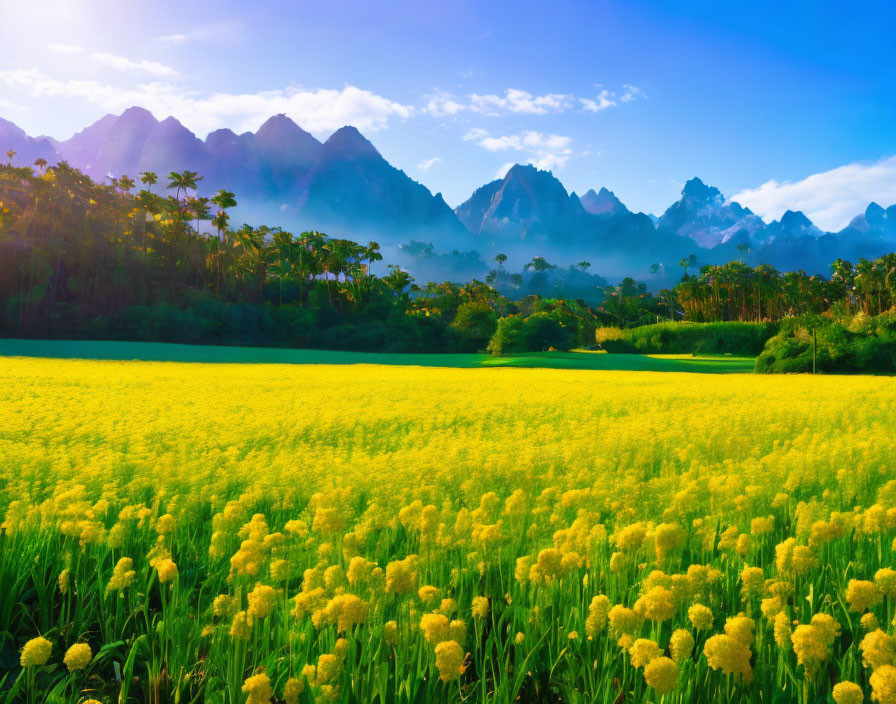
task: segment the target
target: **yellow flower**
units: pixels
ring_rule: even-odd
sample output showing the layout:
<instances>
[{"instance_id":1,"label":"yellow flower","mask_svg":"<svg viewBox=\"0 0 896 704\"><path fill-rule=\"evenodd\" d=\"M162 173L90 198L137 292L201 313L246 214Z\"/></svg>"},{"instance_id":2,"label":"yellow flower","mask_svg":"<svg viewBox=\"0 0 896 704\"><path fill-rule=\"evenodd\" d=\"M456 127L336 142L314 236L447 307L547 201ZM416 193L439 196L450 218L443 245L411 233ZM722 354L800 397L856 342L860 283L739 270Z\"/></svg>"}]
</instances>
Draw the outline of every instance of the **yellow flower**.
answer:
<instances>
[{"instance_id":1,"label":"yellow flower","mask_svg":"<svg viewBox=\"0 0 896 704\"><path fill-rule=\"evenodd\" d=\"M774 639L779 648L786 650L790 649L792 644L791 639L792 635L791 630L790 620L786 612L782 611L774 617L774 626L773 631Z\"/></svg>"},{"instance_id":2,"label":"yellow flower","mask_svg":"<svg viewBox=\"0 0 896 704\"><path fill-rule=\"evenodd\" d=\"M25 645L21 654L20 663L22 667L38 666L46 663L49 658L51 652L52 646L51 642L42 637L37 637L28 641Z\"/></svg>"},{"instance_id":3,"label":"yellow flower","mask_svg":"<svg viewBox=\"0 0 896 704\"><path fill-rule=\"evenodd\" d=\"M751 534L756 535L768 534L774 530L775 518L774 516L768 516L766 517L756 517L751 520Z\"/></svg>"},{"instance_id":4,"label":"yellow flower","mask_svg":"<svg viewBox=\"0 0 896 704\"><path fill-rule=\"evenodd\" d=\"M726 634L737 640L747 648L751 647L753 642L755 626L755 622L742 614L726 619L724 630Z\"/></svg>"},{"instance_id":5,"label":"yellow flower","mask_svg":"<svg viewBox=\"0 0 896 704\"><path fill-rule=\"evenodd\" d=\"M283 697L285 704L298 704L299 701L299 697L304 690L305 684L303 680L298 678L290 677L284 685L283 693Z\"/></svg>"},{"instance_id":6,"label":"yellow flower","mask_svg":"<svg viewBox=\"0 0 896 704\"><path fill-rule=\"evenodd\" d=\"M764 585L764 574L762 568L745 566L740 577L742 585L741 592L744 601L748 601L752 597L761 593Z\"/></svg>"},{"instance_id":7,"label":"yellow flower","mask_svg":"<svg viewBox=\"0 0 896 704\"><path fill-rule=\"evenodd\" d=\"M688 611L688 618L696 630L710 630L714 622L714 617L711 609L701 604L693 604Z\"/></svg>"},{"instance_id":8,"label":"yellow flower","mask_svg":"<svg viewBox=\"0 0 896 704\"><path fill-rule=\"evenodd\" d=\"M122 591L133 583L136 573L133 567L133 559L126 557L121 557L113 569L113 573L106 587L105 591L107 594L111 591Z\"/></svg>"},{"instance_id":9,"label":"yellow flower","mask_svg":"<svg viewBox=\"0 0 896 704\"><path fill-rule=\"evenodd\" d=\"M652 621L661 622L670 619L674 614L675 610L672 592L660 586L655 586L637 600L634 606L634 610L644 617Z\"/></svg>"},{"instance_id":10,"label":"yellow flower","mask_svg":"<svg viewBox=\"0 0 896 704\"><path fill-rule=\"evenodd\" d=\"M60 591L63 595L67 593L69 589L70 583L70 570L66 568L59 573L58 580L58 586Z\"/></svg>"},{"instance_id":11,"label":"yellow flower","mask_svg":"<svg viewBox=\"0 0 896 704\"><path fill-rule=\"evenodd\" d=\"M826 646L829 647L833 645L834 641L840 634L841 627L838 621L828 614L819 613L814 615L810 621L811 625L817 628L821 631Z\"/></svg>"},{"instance_id":12,"label":"yellow flower","mask_svg":"<svg viewBox=\"0 0 896 704\"><path fill-rule=\"evenodd\" d=\"M177 578L178 574L178 569L176 564L169 558L164 558L156 562L155 567L158 573L159 582L162 584L167 583Z\"/></svg>"},{"instance_id":13,"label":"yellow flower","mask_svg":"<svg viewBox=\"0 0 896 704\"><path fill-rule=\"evenodd\" d=\"M343 668L343 659L337 654L324 653L319 656L316 671L316 684L319 685L331 683L339 676Z\"/></svg>"},{"instance_id":14,"label":"yellow flower","mask_svg":"<svg viewBox=\"0 0 896 704\"><path fill-rule=\"evenodd\" d=\"M158 534L163 535L173 533L175 529L175 518L170 514L166 514L159 517L155 527Z\"/></svg>"},{"instance_id":15,"label":"yellow flower","mask_svg":"<svg viewBox=\"0 0 896 704\"><path fill-rule=\"evenodd\" d=\"M236 599L226 594L222 594L217 596L216 596L213 602L213 614L218 617L224 617L231 618L239 609L239 604Z\"/></svg>"},{"instance_id":16,"label":"yellow flower","mask_svg":"<svg viewBox=\"0 0 896 704\"><path fill-rule=\"evenodd\" d=\"M252 623L251 617L244 611L240 611L234 615L229 633L232 638L236 640L249 640L251 635Z\"/></svg>"},{"instance_id":17,"label":"yellow flower","mask_svg":"<svg viewBox=\"0 0 896 704\"><path fill-rule=\"evenodd\" d=\"M860 625L863 630L872 631L879 629L879 621L874 613L868 612L863 615L860 620Z\"/></svg>"},{"instance_id":18,"label":"yellow flower","mask_svg":"<svg viewBox=\"0 0 896 704\"><path fill-rule=\"evenodd\" d=\"M474 597L472 603L472 611L473 617L479 619L484 618L488 615L489 607L489 601L487 597L480 596L478 597Z\"/></svg>"},{"instance_id":19,"label":"yellow flower","mask_svg":"<svg viewBox=\"0 0 896 704\"><path fill-rule=\"evenodd\" d=\"M812 676L829 657L829 648L827 644L825 634L815 625L798 625L791 636L793 648L797 656L798 663L804 666L808 675Z\"/></svg>"},{"instance_id":20,"label":"yellow flower","mask_svg":"<svg viewBox=\"0 0 896 704\"><path fill-rule=\"evenodd\" d=\"M888 568L882 568L877 571L875 575L874 580L881 592L886 596L890 598L896 598L896 570Z\"/></svg>"},{"instance_id":21,"label":"yellow flower","mask_svg":"<svg viewBox=\"0 0 896 704\"><path fill-rule=\"evenodd\" d=\"M874 582L862 580L851 579L848 584L846 594L846 599L849 604L851 611L862 613L875 605L881 601L882 596L880 591Z\"/></svg>"},{"instance_id":22,"label":"yellow flower","mask_svg":"<svg viewBox=\"0 0 896 704\"><path fill-rule=\"evenodd\" d=\"M519 645L523 643L525 639L525 635L521 632L517 632L514 641L516 645Z\"/></svg>"},{"instance_id":23,"label":"yellow flower","mask_svg":"<svg viewBox=\"0 0 896 704\"><path fill-rule=\"evenodd\" d=\"M403 560L395 561L388 563L386 569L386 592L398 594L413 592L415 588L417 579L417 573L413 566L416 564L416 556L411 555Z\"/></svg>"},{"instance_id":24,"label":"yellow flower","mask_svg":"<svg viewBox=\"0 0 896 704\"><path fill-rule=\"evenodd\" d=\"M862 704L864 700L864 695L862 689L857 684L847 681L842 681L834 686L832 692L832 696L836 704Z\"/></svg>"},{"instance_id":25,"label":"yellow flower","mask_svg":"<svg viewBox=\"0 0 896 704\"><path fill-rule=\"evenodd\" d=\"M884 665L874 671L869 679L872 689L872 698L881 704L896 704L896 668L892 665Z\"/></svg>"},{"instance_id":26,"label":"yellow flower","mask_svg":"<svg viewBox=\"0 0 896 704\"><path fill-rule=\"evenodd\" d=\"M726 674L740 675L746 679L750 679L752 672L750 664L751 651L741 641L726 634L711 636L705 643L704 650L708 665L715 670L720 670Z\"/></svg>"},{"instance_id":27,"label":"yellow flower","mask_svg":"<svg viewBox=\"0 0 896 704\"><path fill-rule=\"evenodd\" d=\"M245 704L269 704L273 694L269 678L265 673L260 673L246 679L242 687L242 692L249 695Z\"/></svg>"},{"instance_id":28,"label":"yellow flower","mask_svg":"<svg viewBox=\"0 0 896 704\"><path fill-rule=\"evenodd\" d=\"M873 669L877 669L885 665L896 665L896 638L885 633L881 630L877 629L865 635L859 646L862 653L863 664Z\"/></svg>"},{"instance_id":29,"label":"yellow flower","mask_svg":"<svg viewBox=\"0 0 896 704\"><path fill-rule=\"evenodd\" d=\"M632 666L639 668L643 667L653 660L662 655L662 651L654 641L647 639L640 638L636 639L629 650Z\"/></svg>"},{"instance_id":30,"label":"yellow flower","mask_svg":"<svg viewBox=\"0 0 896 704\"><path fill-rule=\"evenodd\" d=\"M640 627L643 619L640 614L631 609L625 607L621 605L614 605L608 613L608 618L613 632L618 635L625 634L634 634L636 630Z\"/></svg>"},{"instance_id":31,"label":"yellow flower","mask_svg":"<svg viewBox=\"0 0 896 704\"><path fill-rule=\"evenodd\" d=\"M608 615L611 605L610 601L606 595L601 594L593 597L589 607L589 614L586 620L586 632L589 637L594 638L603 630L606 624Z\"/></svg>"},{"instance_id":32,"label":"yellow flower","mask_svg":"<svg viewBox=\"0 0 896 704\"><path fill-rule=\"evenodd\" d=\"M76 670L84 669L89 664L92 659L93 655L89 644L83 643L76 643L69 648L66 653L63 661L70 673Z\"/></svg>"},{"instance_id":33,"label":"yellow flower","mask_svg":"<svg viewBox=\"0 0 896 704\"><path fill-rule=\"evenodd\" d=\"M454 641L463 646L466 639L466 624L461 620L456 619L450 622L448 630L448 639Z\"/></svg>"},{"instance_id":34,"label":"yellow flower","mask_svg":"<svg viewBox=\"0 0 896 704\"><path fill-rule=\"evenodd\" d=\"M644 670L644 676L646 683L654 689L657 694L661 696L676 689L679 675L678 667L675 662L667 657L657 657L647 664Z\"/></svg>"},{"instance_id":35,"label":"yellow flower","mask_svg":"<svg viewBox=\"0 0 896 704\"><path fill-rule=\"evenodd\" d=\"M263 619L267 617L271 612L278 598L278 592L271 586L258 583L253 590L247 595L248 601L248 607L247 612L248 616Z\"/></svg>"},{"instance_id":36,"label":"yellow flower","mask_svg":"<svg viewBox=\"0 0 896 704\"><path fill-rule=\"evenodd\" d=\"M384 624L382 637L385 644L394 646L398 640L398 630L396 621L392 620L387 622Z\"/></svg>"},{"instance_id":37,"label":"yellow flower","mask_svg":"<svg viewBox=\"0 0 896 704\"><path fill-rule=\"evenodd\" d=\"M418 597L423 604L428 607L432 607L440 598L440 591L437 587L430 585L426 585L418 588Z\"/></svg>"},{"instance_id":38,"label":"yellow flower","mask_svg":"<svg viewBox=\"0 0 896 704\"><path fill-rule=\"evenodd\" d=\"M442 614L429 613L422 616L420 623L420 628L423 633L425 638L428 643L435 645L448 639L449 625L449 621L447 617Z\"/></svg>"},{"instance_id":39,"label":"yellow flower","mask_svg":"<svg viewBox=\"0 0 896 704\"><path fill-rule=\"evenodd\" d=\"M444 682L449 682L458 679L464 670L463 666L465 658L463 650L459 644L454 641L448 640L438 643L435 648L436 660L436 666L440 674L440 679Z\"/></svg>"},{"instance_id":40,"label":"yellow flower","mask_svg":"<svg viewBox=\"0 0 896 704\"><path fill-rule=\"evenodd\" d=\"M676 629L672 634L670 641L669 648L672 659L676 664L680 664L685 660L690 657L694 646L694 639L691 633L684 629Z\"/></svg>"}]
</instances>

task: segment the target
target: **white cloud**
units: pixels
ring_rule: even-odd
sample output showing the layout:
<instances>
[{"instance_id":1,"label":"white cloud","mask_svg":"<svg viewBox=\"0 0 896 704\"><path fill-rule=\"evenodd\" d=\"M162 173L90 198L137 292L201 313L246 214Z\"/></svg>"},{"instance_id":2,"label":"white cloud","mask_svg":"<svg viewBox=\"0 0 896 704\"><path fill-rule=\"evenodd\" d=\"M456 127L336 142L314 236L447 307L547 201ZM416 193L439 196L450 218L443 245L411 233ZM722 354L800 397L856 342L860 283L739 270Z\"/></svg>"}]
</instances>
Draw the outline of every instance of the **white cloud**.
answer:
<instances>
[{"instance_id":1,"label":"white cloud","mask_svg":"<svg viewBox=\"0 0 896 704\"><path fill-rule=\"evenodd\" d=\"M488 136L488 131L480 128L473 128L461 138L464 141L476 141Z\"/></svg>"},{"instance_id":2,"label":"white cloud","mask_svg":"<svg viewBox=\"0 0 896 704\"><path fill-rule=\"evenodd\" d=\"M873 163L859 162L848 164L828 171L814 174L802 180L781 182L771 180L754 189L746 189L732 196L732 200L740 202L767 220L778 219L787 210L801 210L822 230L837 231L845 227L854 216L863 212L870 202L874 201L885 207L896 203L896 154Z\"/></svg>"},{"instance_id":3,"label":"white cloud","mask_svg":"<svg viewBox=\"0 0 896 704\"><path fill-rule=\"evenodd\" d=\"M71 54L75 53L79 53L83 51L83 47L77 45L58 43L48 43L47 48L51 51L59 53L67 53Z\"/></svg>"},{"instance_id":4,"label":"white cloud","mask_svg":"<svg viewBox=\"0 0 896 704\"><path fill-rule=\"evenodd\" d=\"M105 52L95 52L90 56L93 60L102 65L119 70L146 74L157 78L170 77L174 77L179 75L175 69L155 61L145 60L135 61L128 58Z\"/></svg>"},{"instance_id":5,"label":"white cloud","mask_svg":"<svg viewBox=\"0 0 896 704\"><path fill-rule=\"evenodd\" d=\"M617 94L606 89L602 89L595 98L585 98L563 93L549 93L540 96L536 96L526 91L515 89L507 89L503 95L474 93L465 97L457 97L449 93L441 91L429 96L423 111L435 117L455 116L463 112L468 112L491 117L512 114L544 115L551 113L565 113L579 105L585 112L598 112L618 105L619 101L627 103L646 96L641 88L625 83L623 94L617 100Z\"/></svg>"},{"instance_id":6,"label":"white cloud","mask_svg":"<svg viewBox=\"0 0 896 704\"><path fill-rule=\"evenodd\" d=\"M25 106L4 99L0 99L0 108L7 110L11 110L24 111L26 110Z\"/></svg>"},{"instance_id":7,"label":"white cloud","mask_svg":"<svg viewBox=\"0 0 896 704\"><path fill-rule=\"evenodd\" d=\"M439 157L433 157L431 158L419 163L417 166L417 168L423 171L427 171L434 166L442 162L442 159Z\"/></svg>"},{"instance_id":8,"label":"white cloud","mask_svg":"<svg viewBox=\"0 0 896 704\"><path fill-rule=\"evenodd\" d=\"M612 95L608 90L604 89L593 99L580 98L579 101L582 105L583 109L590 112L599 112L617 105L616 101L611 98Z\"/></svg>"},{"instance_id":9,"label":"white cloud","mask_svg":"<svg viewBox=\"0 0 896 704\"><path fill-rule=\"evenodd\" d=\"M391 119L404 119L412 116L413 108L348 84L341 89L305 89L292 86L282 89L245 94L223 93L208 94L186 89L164 82L149 82L130 87L120 87L93 80L73 80L63 81L51 78L34 69L0 70L0 84L26 92L33 98L56 97L81 100L112 112L118 112L134 105L145 107L159 118L172 114L200 136L225 125L237 131L255 130L271 115L285 113L309 132L325 135L344 125L351 124L363 131L374 131L385 128Z\"/></svg>"},{"instance_id":10,"label":"white cloud","mask_svg":"<svg viewBox=\"0 0 896 704\"><path fill-rule=\"evenodd\" d=\"M498 151L512 149L519 151L528 150L568 150L571 142L571 137L542 133L534 131L526 131L518 134L497 136L484 136L479 139L478 145L489 151Z\"/></svg>"},{"instance_id":11,"label":"white cloud","mask_svg":"<svg viewBox=\"0 0 896 704\"><path fill-rule=\"evenodd\" d=\"M215 43L223 45L231 45L244 43L246 35L244 25L240 20L225 20L182 31L156 37L155 42L171 46L177 46L195 42L200 43Z\"/></svg>"},{"instance_id":12,"label":"white cloud","mask_svg":"<svg viewBox=\"0 0 896 704\"><path fill-rule=\"evenodd\" d=\"M466 141L473 141L479 146L489 151L494 152L511 150L524 152L528 152L532 155L526 160L541 169L550 170L564 166L573 154L571 147L572 141L570 137L553 134L548 134L530 130L514 134L492 136L486 131L478 128L471 131L462 138Z\"/></svg>"},{"instance_id":13,"label":"white cloud","mask_svg":"<svg viewBox=\"0 0 896 704\"><path fill-rule=\"evenodd\" d=\"M440 92L428 97L424 112L436 117L449 116L453 116L465 110L466 106L456 101L450 94L443 92Z\"/></svg>"},{"instance_id":14,"label":"white cloud","mask_svg":"<svg viewBox=\"0 0 896 704\"><path fill-rule=\"evenodd\" d=\"M156 39L159 43L171 45L180 45L188 43L190 41L190 37L185 34L172 34L170 35L165 35L157 37Z\"/></svg>"},{"instance_id":15,"label":"white cloud","mask_svg":"<svg viewBox=\"0 0 896 704\"><path fill-rule=\"evenodd\" d=\"M552 93L541 96L535 96L528 92L516 89L508 89L503 96L491 94L482 95L476 94L471 94L469 109L474 112L487 115L499 115L503 113L544 114L551 112L561 112L569 108L572 104L574 99L572 95Z\"/></svg>"},{"instance_id":16,"label":"white cloud","mask_svg":"<svg viewBox=\"0 0 896 704\"><path fill-rule=\"evenodd\" d=\"M646 99L647 96L643 89L638 86L631 84L624 84L623 87L626 90L620 98L621 102L626 103L631 102L637 99Z\"/></svg>"}]
</instances>

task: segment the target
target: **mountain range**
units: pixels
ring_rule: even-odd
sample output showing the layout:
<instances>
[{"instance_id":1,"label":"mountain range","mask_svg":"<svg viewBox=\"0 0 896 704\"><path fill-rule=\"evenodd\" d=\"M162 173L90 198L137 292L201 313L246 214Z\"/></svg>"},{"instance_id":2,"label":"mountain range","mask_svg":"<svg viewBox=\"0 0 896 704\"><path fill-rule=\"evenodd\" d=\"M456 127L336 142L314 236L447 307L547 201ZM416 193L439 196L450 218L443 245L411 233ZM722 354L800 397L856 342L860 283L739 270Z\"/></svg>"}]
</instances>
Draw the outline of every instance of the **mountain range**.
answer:
<instances>
[{"instance_id":1,"label":"mountain range","mask_svg":"<svg viewBox=\"0 0 896 704\"><path fill-rule=\"evenodd\" d=\"M631 211L605 186L580 196L566 189L553 174L530 165L513 165L503 178L484 184L454 210L442 198L391 165L355 127L343 126L322 143L283 114L271 117L255 133L219 129L201 140L172 116L160 121L144 108L133 107L118 115L107 115L65 141L29 136L13 123L0 119L0 154L12 148L19 166L44 158L51 164L64 160L96 179L154 171L160 175L188 169L202 174L201 191L208 196L222 188L236 192L240 205L234 216L239 221L280 225L293 230L319 229L333 236L380 241L389 261L400 263L422 278L482 278L496 253L506 253L509 266L519 267L535 255L564 266L587 260L596 272L611 279L629 275L665 284L677 277L677 262L693 253L700 264L721 263L734 259L826 274L834 258L876 257L896 249L896 204L886 209L873 202L845 228L837 233L822 232L803 213L790 211L771 224L696 177L686 182L680 198L658 217Z\"/></svg>"}]
</instances>

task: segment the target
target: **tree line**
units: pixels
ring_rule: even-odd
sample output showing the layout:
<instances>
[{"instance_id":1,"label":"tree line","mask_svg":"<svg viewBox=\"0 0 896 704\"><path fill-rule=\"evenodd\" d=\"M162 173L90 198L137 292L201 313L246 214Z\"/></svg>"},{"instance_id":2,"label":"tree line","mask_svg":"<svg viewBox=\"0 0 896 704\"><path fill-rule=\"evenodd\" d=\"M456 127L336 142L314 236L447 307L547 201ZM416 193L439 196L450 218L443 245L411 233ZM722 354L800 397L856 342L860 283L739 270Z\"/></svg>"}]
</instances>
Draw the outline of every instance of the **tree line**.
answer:
<instances>
[{"instance_id":1,"label":"tree line","mask_svg":"<svg viewBox=\"0 0 896 704\"><path fill-rule=\"evenodd\" d=\"M163 178L151 171L98 183L69 165L20 167L0 164L0 335L34 337L87 337L213 343L279 345L383 351L484 351L501 317L539 313L548 316L555 328L576 331L558 338L564 347L588 342L600 321L598 312L588 304L530 296L511 301L486 282L417 284L410 272L384 262L377 242L363 244L311 230L295 235L277 226L232 226L230 212L237 204L236 195L224 190L209 198L197 194L202 177L193 171L173 172Z\"/></svg>"},{"instance_id":2,"label":"tree line","mask_svg":"<svg viewBox=\"0 0 896 704\"><path fill-rule=\"evenodd\" d=\"M739 261L700 267L693 256L681 261L685 272L677 286L652 293L646 284L627 277L614 286L588 272L588 261L565 269L565 280L596 288L591 302L565 297L549 284L554 265L537 256L518 273L507 272L503 253L496 258L497 267L480 282L417 284L409 272L384 262L377 242L360 243L314 231L293 234L279 227L231 224L231 210L238 204L234 193L223 190L208 198L198 194L202 177L193 171L173 172L164 177L150 171L98 183L64 162L50 168L40 159L33 168L12 166L13 153L0 170L0 334L7 336L119 338L227 344L257 344L385 351L472 351L485 349L499 330L499 321L508 317L492 350L561 348L592 344L597 326L629 328L661 321L774 321L786 316L832 311L880 313L896 303L896 254L854 264L837 259L828 278L799 271L782 273L769 266L750 267Z\"/></svg>"}]
</instances>

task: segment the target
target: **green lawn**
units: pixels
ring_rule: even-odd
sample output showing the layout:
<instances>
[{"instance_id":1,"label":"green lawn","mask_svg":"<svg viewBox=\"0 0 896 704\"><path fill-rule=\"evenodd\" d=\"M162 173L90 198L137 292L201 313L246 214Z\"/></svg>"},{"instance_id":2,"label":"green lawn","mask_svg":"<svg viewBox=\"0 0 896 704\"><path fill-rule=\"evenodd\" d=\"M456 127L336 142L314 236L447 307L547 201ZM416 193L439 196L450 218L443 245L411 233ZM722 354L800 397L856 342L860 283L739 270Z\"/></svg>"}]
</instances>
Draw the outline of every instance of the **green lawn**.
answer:
<instances>
[{"instance_id":1,"label":"green lawn","mask_svg":"<svg viewBox=\"0 0 896 704\"><path fill-rule=\"evenodd\" d=\"M0 356L191 362L208 363L363 364L378 364L465 368L488 367L535 367L540 368L713 373L752 373L755 359L747 357L693 357L689 355L648 355L608 354L583 351L530 353L497 357L485 354L386 354L295 349L208 346L137 342L32 340L0 339Z\"/></svg>"}]
</instances>

